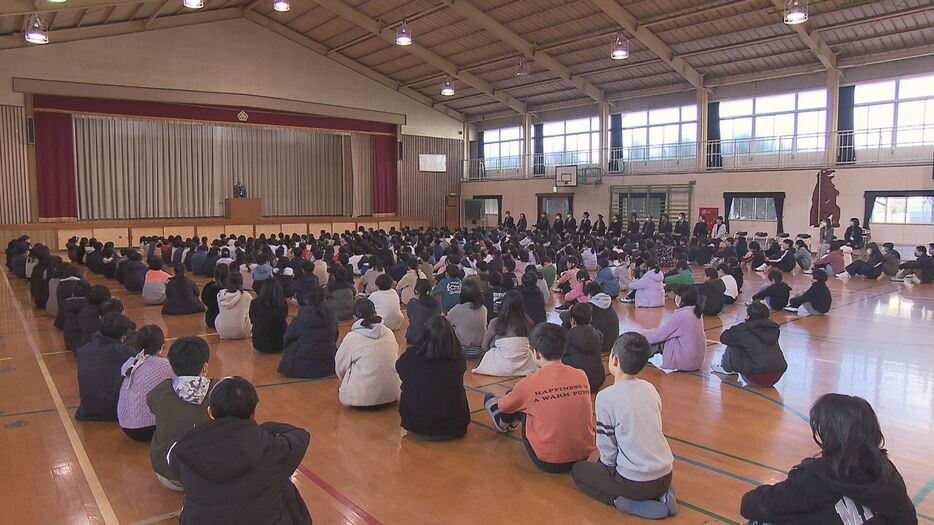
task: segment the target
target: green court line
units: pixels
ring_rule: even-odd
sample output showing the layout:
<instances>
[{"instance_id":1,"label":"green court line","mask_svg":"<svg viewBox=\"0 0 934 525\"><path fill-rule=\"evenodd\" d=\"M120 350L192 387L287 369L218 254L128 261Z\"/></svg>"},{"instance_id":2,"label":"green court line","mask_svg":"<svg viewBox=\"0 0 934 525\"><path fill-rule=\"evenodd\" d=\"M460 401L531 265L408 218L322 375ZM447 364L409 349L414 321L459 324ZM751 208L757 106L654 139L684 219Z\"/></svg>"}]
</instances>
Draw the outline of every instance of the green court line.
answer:
<instances>
[{"instance_id":1,"label":"green court line","mask_svg":"<svg viewBox=\"0 0 934 525\"><path fill-rule=\"evenodd\" d=\"M174 511L134 522L129 525L147 525L157 523L179 517L182 509Z\"/></svg>"},{"instance_id":2,"label":"green court line","mask_svg":"<svg viewBox=\"0 0 934 525\"><path fill-rule=\"evenodd\" d=\"M16 412L11 413L7 413L0 411L0 418L19 416L23 416L40 414L44 413L55 412L56 408L50 408L46 409L40 409L28 411Z\"/></svg>"},{"instance_id":3,"label":"green court line","mask_svg":"<svg viewBox=\"0 0 934 525\"><path fill-rule=\"evenodd\" d=\"M921 513L917 513L918 517L927 521L934 522L934 517L926 515Z\"/></svg>"},{"instance_id":4,"label":"green court line","mask_svg":"<svg viewBox=\"0 0 934 525\"><path fill-rule=\"evenodd\" d=\"M717 520L730 525L741 525L739 522L735 521L687 502L681 499L677 499L679 505Z\"/></svg>"},{"instance_id":5,"label":"green court line","mask_svg":"<svg viewBox=\"0 0 934 525\"><path fill-rule=\"evenodd\" d=\"M922 503L926 498L934 489L934 477L932 477L922 488L916 495L912 500L913 503L916 507Z\"/></svg>"},{"instance_id":6,"label":"green court line","mask_svg":"<svg viewBox=\"0 0 934 525\"><path fill-rule=\"evenodd\" d=\"M693 442L667 434L664 435L667 439L685 444L697 448L746 463L781 474L787 475L788 471L749 459Z\"/></svg>"},{"instance_id":7,"label":"green court line","mask_svg":"<svg viewBox=\"0 0 934 525\"><path fill-rule=\"evenodd\" d=\"M289 380L280 382L260 384L254 385L255 388L260 388L269 387L280 386L312 382L316 382L329 380L336 379L336 376L330 376L322 378L313 378L305 379Z\"/></svg>"},{"instance_id":8,"label":"green court line","mask_svg":"<svg viewBox=\"0 0 934 525\"><path fill-rule=\"evenodd\" d=\"M720 474L755 487L757 487L763 483L752 479L708 464L679 455L673 455L675 459L676 459L694 466Z\"/></svg>"},{"instance_id":9,"label":"green court line","mask_svg":"<svg viewBox=\"0 0 934 525\"><path fill-rule=\"evenodd\" d=\"M498 385L505 382L523 378L520 376L512 376L514 377L510 377L493 382L479 385L476 386L476 388L483 388L489 386Z\"/></svg>"}]
</instances>

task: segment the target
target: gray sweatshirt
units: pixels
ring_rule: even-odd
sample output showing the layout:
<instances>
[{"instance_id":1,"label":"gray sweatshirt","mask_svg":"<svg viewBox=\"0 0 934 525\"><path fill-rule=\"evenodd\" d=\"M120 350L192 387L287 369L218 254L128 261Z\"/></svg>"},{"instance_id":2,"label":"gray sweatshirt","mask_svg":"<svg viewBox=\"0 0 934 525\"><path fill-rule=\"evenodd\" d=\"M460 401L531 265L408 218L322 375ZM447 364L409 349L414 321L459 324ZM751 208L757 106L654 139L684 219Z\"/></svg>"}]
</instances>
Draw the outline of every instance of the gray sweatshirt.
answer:
<instances>
[{"instance_id":1,"label":"gray sweatshirt","mask_svg":"<svg viewBox=\"0 0 934 525\"><path fill-rule=\"evenodd\" d=\"M672 472L674 458L662 430L661 407L660 397L652 384L642 379L632 379L618 382L599 392L595 400L596 416L596 444L600 454L600 462L609 466L615 466L618 473L628 480L640 482L652 481L663 477Z\"/></svg>"}]
</instances>

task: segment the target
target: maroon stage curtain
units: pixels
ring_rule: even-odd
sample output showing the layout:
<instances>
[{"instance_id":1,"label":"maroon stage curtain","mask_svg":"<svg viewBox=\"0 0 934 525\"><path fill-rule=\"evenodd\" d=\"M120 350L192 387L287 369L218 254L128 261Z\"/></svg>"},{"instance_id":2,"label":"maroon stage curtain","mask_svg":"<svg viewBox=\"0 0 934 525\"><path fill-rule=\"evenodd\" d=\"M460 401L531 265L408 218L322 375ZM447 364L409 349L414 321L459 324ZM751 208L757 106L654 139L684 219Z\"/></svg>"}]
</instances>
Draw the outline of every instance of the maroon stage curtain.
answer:
<instances>
[{"instance_id":1,"label":"maroon stage curtain","mask_svg":"<svg viewBox=\"0 0 934 525\"><path fill-rule=\"evenodd\" d=\"M393 136L373 136L372 150L373 162L373 208L373 213L397 213L397 139Z\"/></svg>"},{"instance_id":2,"label":"maroon stage curtain","mask_svg":"<svg viewBox=\"0 0 934 525\"><path fill-rule=\"evenodd\" d=\"M38 217L46 219L77 218L77 199L75 174L72 114L37 111L35 115L35 148L36 154Z\"/></svg>"}]
</instances>

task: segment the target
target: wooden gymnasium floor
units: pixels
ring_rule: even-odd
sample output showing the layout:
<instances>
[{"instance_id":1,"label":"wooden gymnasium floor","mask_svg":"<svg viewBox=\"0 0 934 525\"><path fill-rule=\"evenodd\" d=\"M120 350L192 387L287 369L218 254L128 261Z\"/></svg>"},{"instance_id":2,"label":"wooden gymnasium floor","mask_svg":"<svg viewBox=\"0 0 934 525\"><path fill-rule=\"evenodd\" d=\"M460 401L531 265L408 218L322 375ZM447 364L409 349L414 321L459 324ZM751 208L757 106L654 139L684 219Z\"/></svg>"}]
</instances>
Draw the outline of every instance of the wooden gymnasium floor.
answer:
<instances>
[{"instance_id":1,"label":"wooden gymnasium floor","mask_svg":"<svg viewBox=\"0 0 934 525\"><path fill-rule=\"evenodd\" d=\"M898 285L888 281L831 280L835 306L828 317L800 318L780 312L772 315L782 326L781 340L790 368L775 389L752 389L705 372L664 374L650 367L640 375L655 384L663 400L664 429L676 458L674 480L682 511L669 523L738 523L739 496L760 483L783 478L790 467L815 451L806 420L810 403L824 392L840 392L867 397L880 416L891 456L902 473L924 523L934 523L934 432L934 287ZM306 458L294 477L317 524L370 524L509 523L518 520L552 524L641 523L578 493L568 475L551 475L536 471L516 437L494 433L482 408L483 392L504 393L516 379L466 375L467 392L474 415L467 438L453 442L429 443L405 438L395 408L377 412L352 411L337 403L337 380L295 381L276 375L279 356L254 353L248 341L222 341L204 326L201 316L162 318L159 307L145 307L139 296L116 290L137 324L156 323L165 328L168 340L192 333L206 337L212 348L210 376L242 375L260 387L257 419L285 421L308 429L313 437ZM162 488L151 473L146 445L129 441L114 423L81 423L72 419L78 400L74 361L46 312L31 309L24 281L11 280L3 267L0 294L0 524L174 523L183 498ZM705 318L709 349L706 365L721 353L720 331L744 318L744 306L729 306L719 318ZM654 327L673 309L670 301L665 309L640 309L615 303L624 330ZM763 282L762 274L747 274L746 293ZM808 275L787 278L797 291L807 286Z\"/></svg>"}]
</instances>

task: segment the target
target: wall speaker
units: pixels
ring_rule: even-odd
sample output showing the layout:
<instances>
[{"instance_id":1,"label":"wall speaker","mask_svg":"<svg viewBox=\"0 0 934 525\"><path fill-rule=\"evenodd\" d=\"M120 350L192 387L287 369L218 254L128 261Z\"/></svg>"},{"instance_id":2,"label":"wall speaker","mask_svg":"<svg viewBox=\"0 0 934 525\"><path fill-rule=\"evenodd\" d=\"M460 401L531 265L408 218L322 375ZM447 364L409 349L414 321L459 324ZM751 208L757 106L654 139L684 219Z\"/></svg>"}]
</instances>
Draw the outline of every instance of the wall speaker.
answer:
<instances>
[{"instance_id":1,"label":"wall speaker","mask_svg":"<svg viewBox=\"0 0 934 525\"><path fill-rule=\"evenodd\" d=\"M35 126L33 117L27 116L26 119L26 139L28 145L35 145Z\"/></svg>"}]
</instances>

